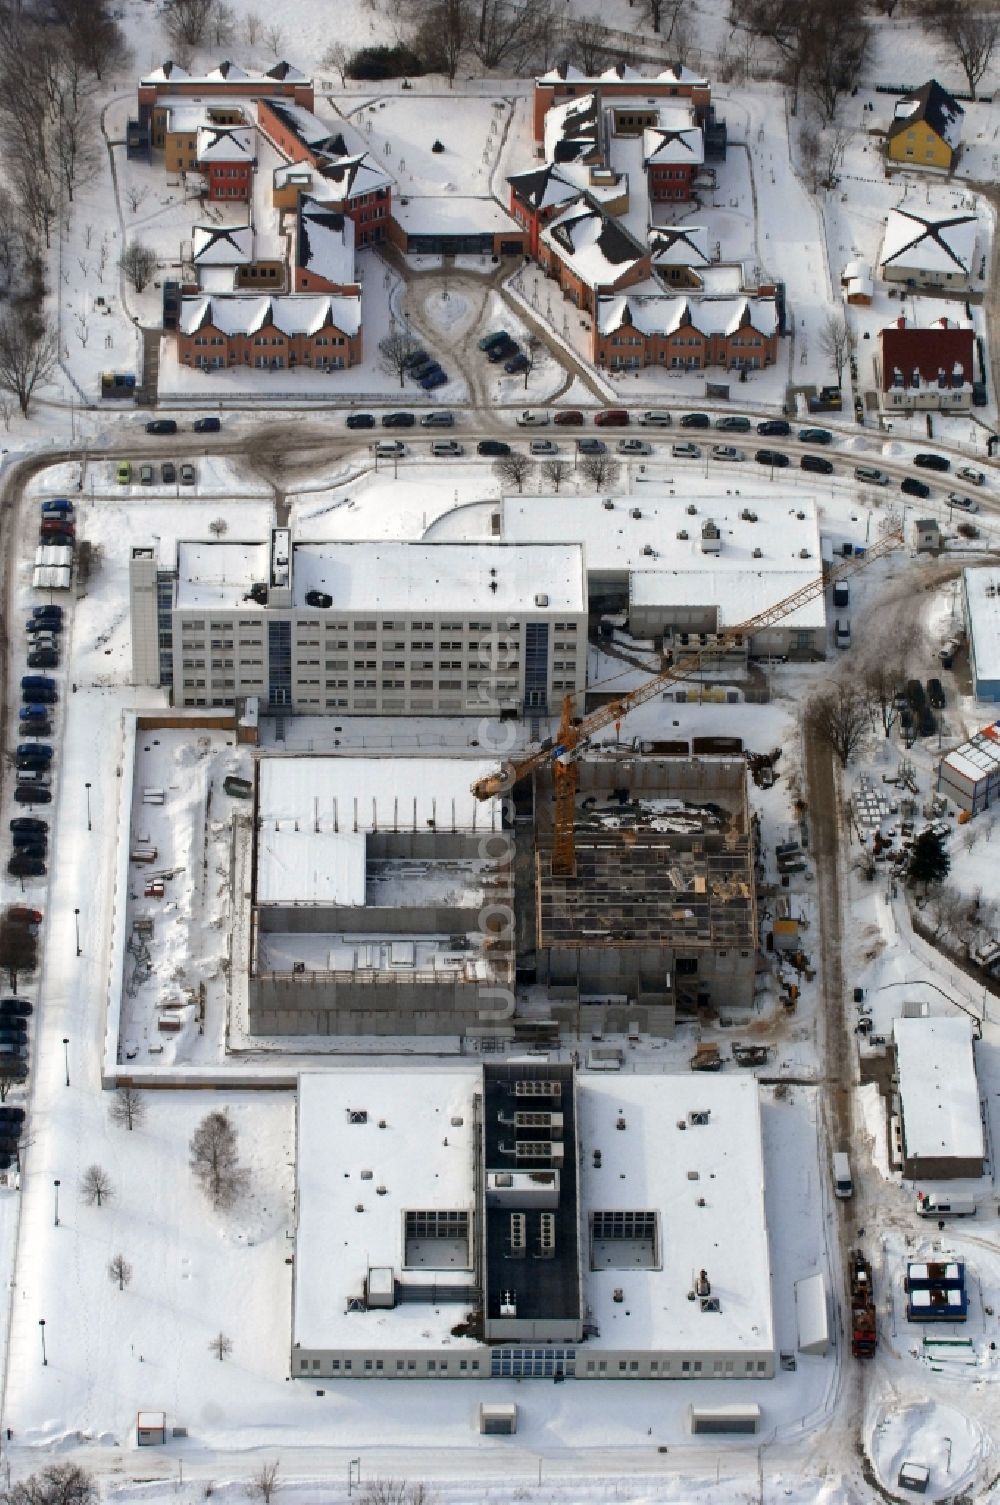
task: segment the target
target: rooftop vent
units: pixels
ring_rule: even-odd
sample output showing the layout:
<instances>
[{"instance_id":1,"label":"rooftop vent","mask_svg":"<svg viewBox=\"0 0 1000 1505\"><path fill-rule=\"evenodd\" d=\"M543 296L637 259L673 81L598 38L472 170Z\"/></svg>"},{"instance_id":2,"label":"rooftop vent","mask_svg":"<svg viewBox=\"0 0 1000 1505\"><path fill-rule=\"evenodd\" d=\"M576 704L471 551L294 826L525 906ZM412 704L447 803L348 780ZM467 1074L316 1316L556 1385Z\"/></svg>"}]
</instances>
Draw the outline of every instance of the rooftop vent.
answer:
<instances>
[{"instance_id":1,"label":"rooftop vent","mask_svg":"<svg viewBox=\"0 0 1000 1505\"><path fill-rule=\"evenodd\" d=\"M362 1125L367 1123L368 1119L368 1115L366 1110L352 1110L348 1109L348 1123Z\"/></svg>"},{"instance_id":2,"label":"rooftop vent","mask_svg":"<svg viewBox=\"0 0 1000 1505\"><path fill-rule=\"evenodd\" d=\"M383 1196L387 1194L387 1189L384 1185L380 1185L376 1187L376 1192L378 1196Z\"/></svg>"},{"instance_id":3,"label":"rooftop vent","mask_svg":"<svg viewBox=\"0 0 1000 1505\"><path fill-rule=\"evenodd\" d=\"M711 1294L711 1285L705 1269L699 1271L695 1286L696 1294L700 1297L705 1297Z\"/></svg>"},{"instance_id":4,"label":"rooftop vent","mask_svg":"<svg viewBox=\"0 0 1000 1505\"><path fill-rule=\"evenodd\" d=\"M613 1301L619 1304L623 1303L624 1297L623 1288L614 1288L613 1293Z\"/></svg>"},{"instance_id":5,"label":"rooftop vent","mask_svg":"<svg viewBox=\"0 0 1000 1505\"><path fill-rule=\"evenodd\" d=\"M593 1164L594 1168L601 1168L602 1164L602 1151L598 1149L593 1150Z\"/></svg>"},{"instance_id":6,"label":"rooftop vent","mask_svg":"<svg viewBox=\"0 0 1000 1505\"><path fill-rule=\"evenodd\" d=\"M640 520L642 516L641 508L635 507L630 510L630 516L635 520Z\"/></svg>"},{"instance_id":7,"label":"rooftop vent","mask_svg":"<svg viewBox=\"0 0 1000 1505\"><path fill-rule=\"evenodd\" d=\"M697 515L697 507L692 503L687 506L686 511L688 515Z\"/></svg>"},{"instance_id":8,"label":"rooftop vent","mask_svg":"<svg viewBox=\"0 0 1000 1505\"><path fill-rule=\"evenodd\" d=\"M677 537L678 541L687 541L689 538L689 534L686 529L678 530Z\"/></svg>"},{"instance_id":9,"label":"rooftop vent","mask_svg":"<svg viewBox=\"0 0 1000 1505\"><path fill-rule=\"evenodd\" d=\"M360 1179L364 1181L373 1179L373 1172L369 1169L365 1169L360 1172Z\"/></svg>"},{"instance_id":10,"label":"rooftop vent","mask_svg":"<svg viewBox=\"0 0 1000 1505\"><path fill-rule=\"evenodd\" d=\"M759 547L755 547L753 550L752 557L757 558L763 558L763 550Z\"/></svg>"},{"instance_id":11,"label":"rooftop vent","mask_svg":"<svg viewBox=\"0 0 1000 1505\"><path fill-rule=\"evenodd\" d=\"M622 1131L626 1129L627 1125L625 1117L623 1115L619 1115L616 1122L616 1129Z\"/></svg>"},{"instance_id":12,"label":"rooftop vent","mask_svg":"<svg viewBox=\"0 0 1000 1505\"><path fill-rule=\"evenodd\" d=\"M800 549L798 557L801 559L806 559L810 558L810 551L806 548Z\"/></svg>"},{"instance_id":13,"label":"rooftop vent","mask_svg":"<svg viewBox=\"0 0 1000 1505\"><path fill-rule=\"evenodd\" d=\"M651 544L648 543L643 546L642 552L643 556L650 557L655 557L655 550Z\"/></svg>"},{"instance_id":14,"label":"rooftop vent","mask_svg":"<svg viewBox=\"0 0 1000 1505\"><path fill-rule=\"evenodd\" d=\"M543 608L549 606L549 596L545 593L537 593L534 598L534 603L536 607Z\"/></svg>"},{"instance_id":15,"label":"rooftop vent","mask_svg":"<svg viewBox=\"0 0 1000 1505\"><path fill-rule=\"evenodd\" d=\"M356 1203L355 1206L355 1211L358 1213L364 1213L365 1207L363 1203Z\"/></svg>"},{"instance_id":16,"label":"rooftop vent","mask_svg":"<svg viewBox=\"0 0 1000 1505\"><path fill-rule=\"evenodd\" d=\"M710 1110L692 1110L689 1114L689 1120L692 1125L708 1125L710 1118Z\"/></svg>"}]
</instances>

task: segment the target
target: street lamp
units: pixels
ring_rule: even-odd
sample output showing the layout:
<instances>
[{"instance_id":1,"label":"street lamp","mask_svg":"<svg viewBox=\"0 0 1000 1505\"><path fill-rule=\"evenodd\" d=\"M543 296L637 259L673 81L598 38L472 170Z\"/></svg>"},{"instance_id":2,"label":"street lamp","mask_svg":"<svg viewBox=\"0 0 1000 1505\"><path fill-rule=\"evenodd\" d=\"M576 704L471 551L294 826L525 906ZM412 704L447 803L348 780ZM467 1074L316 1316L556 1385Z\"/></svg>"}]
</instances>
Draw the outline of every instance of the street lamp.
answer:
<instances>
[{"instance_id":1,"label":"street lamp","mask_svg":"<svg viewBox=\"0 0 1000 1505\"><path fill-rule=\"evenodd\" d=\"M41 1346L42 1350L43 1366L47 1366L48 1361L47 1358L45 1340L45 1319L39 1319L39 1323L41 1338Z\"/></svg>"},{"instance_id":2,"label":"street lamp","mask_svg":"<svg viewBox=\"0 0 1000 1505\"><path fill-rule=\"evenodd\" d=\"M90 782L86 782L85 785L87 805L87 828L89 833L92 829L91 814L90 792L92 787Z\"/></svg>"},{"instance_id":3,"label":"street lamp","mask_svg":"<svg viewBox=\"0 0 1000 1505\"><path fill-rule=\"evenodd\" d=\"M54 1226L59 1227L59 1194L60 1180L54 1179L54 1195L55 1205Z\"/></svg>"},{"instance_id":4,"label":"street lamp","mask_svg":"<svg viewBox=\"0 0 1000 1505\"><path fill-rule=\"evenodd\" d=\"M348 1468L348 1496L351 1497L353 1485L356 1484L360 1487L361 1479L361 1462L360 1458L349 1459Z\"/></svg>"},{"instance_id":5,"label":"street lamp","mask_svg":"<svg viewBox=\"0 0 1000 1505\"><path fill-rule=\"evenodd\" d=\"M79 917L80 913L80 909L76 908L74 912L76 932L76 954L78 958L82 954L80 942Z\"/></svg>"},{"instance_id":6,"label":"street lamp","mask_svg":"<svg viewBox=\"0 0 1000 1505\"><path fill-rule=\"evenodd\" d=\"M68 1054L68 1047L69 1041L68 1037L63 1037L65 1064L65 1081L67 1088L70 1084Z\"/></svg>"}]
</instances>

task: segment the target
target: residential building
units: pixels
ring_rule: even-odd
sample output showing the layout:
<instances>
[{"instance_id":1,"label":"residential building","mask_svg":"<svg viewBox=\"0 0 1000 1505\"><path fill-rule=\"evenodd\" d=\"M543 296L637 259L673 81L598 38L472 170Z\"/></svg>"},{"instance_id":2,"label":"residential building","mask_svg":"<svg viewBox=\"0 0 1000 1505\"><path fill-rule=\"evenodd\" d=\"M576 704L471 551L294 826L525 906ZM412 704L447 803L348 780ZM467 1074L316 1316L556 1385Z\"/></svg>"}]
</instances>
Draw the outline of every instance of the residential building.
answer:
<instances>
[{"instance_id":1,"label":"residential building","mask_svg":"<svg viewBox=\"0 0 1000 1505\"><path fill-rule=\"evenodd\" d=\"M707 78L681 64L674 65L653 76L642 74L628 64L615 65L597 74L587 73L570 64L564 64L535 79L533 115L534 139L538 143L544 139L546 117L555 105L595 92L604 101L634 99L640 102L679 99L690 99L699 122L707 116L711 106L711 88Z\"/></svg>"},{"instance_id":2,"label":"residential building","mask_svg":"<svg viewBox=\"0 0 1000 1505\"><path fill-rule=\"evenodd\" d=\"M362 360L361 297L355 294L343 296L241 296L225 297L197 296L182 298L176 335L178 363L207 371L243 366L273 371L306 367L327 371L346 369Z\"/></svg>"},{"instance_id":3,"label":"residential building","mask_svg":"<svg viewBox=\"0 0 1000 1505\"><path fill-rule=\"evenodd\" d=\"M975 342L973 330L969 322L958 323L943 316L928 327L908 326L905 316L900 315L892 325L879 331L876 368L881 404L884 412L907 412L920 410L961 411L971 409L973 400Z\"/></svg>"},{"instance_id":4,"label":"residential building","mask_svg":"<svg viewBox=\"0 0 1000 1505\"><path fill-rule=\"evenodd\" d=\"M973 566L962 571L962 593L963 611L968 637L969 659L973 690L977 699L1000 703L1000 569Z\"/></svg>"},{"instance_id":5,"label":"residential building","mask_svg":"<svg viewBox=\"0 0 1000 1505\"><path fill-rule=\"evenodd\" d=\"M677 369L699 370L718 365L735 370L764 369L777 361L782 317L774 290L762 290L758 293L717 297L637 293L598 297L592 335L593 362L612 370L637 369L655 364Z\"/></svg>"},{"instance_id":6,"label":"residential building","mask_svg":"<svg viewBox=\"0 0 1000 1505\"><path fill-rule=\"evenodd\" d=\"M227 60L205 74L192 74L175 62L168 61L140 79L138 87L138 117L140 125L150 128L153 146L164 146L165 113L173 104L178 105L185 101L198 101L200 106L209 98L221 108L238 108L238 101L251 101L263 97L283 98L311 111L314 105L313 81L286 62L280 62L266 72L245 69Z\"/></svg>"},{"instance_id":7,"label":"residential building","mask_svg":"<svg viewBox=\"0 0 1000 1505\"><path fill-rule=\"evenodd\" d=\"M515 1061L398 1071L371 1069L302 1073L297 1098L295 1227L290 1372L292 1379L589 1380L768 1380L776 1369L759 1090L752 1077L579 1072L559 1062Z\"/></svg>"},{"instance_id":8,"label":"residential building","mask_svg":"<svg viewBox=\"0 0 1000 1505\"><path fill-rule=\"evenodd\" d=\"M594 315L599 298L646 280L650 272L649 253L621 223L607 216L595 205L582 199L552 220L539 234L538 262L558 284L562 292L577 306Z\"/></svg>"},{"instance_id":9,"label":"residential building","mask_svg":"<svg viewBox=\"0 0 1000 1505\"><path fill-rule=\"evenodd\" d=\"M237 130L246 129L246 116L243 108L235 103L182 102L160 106L153 114L151 146L164 151L164 170L169 175L179 175L198 171L199 136L202 131L221 132L231 129Z\"/></svg>"},{"instance_id":10,"label":"residential building","mask_svg":"<svg viewBox=\"0 0 1000 1505\"><path fill-rule=\"evenodd\" d=\"M972 1020L966 1016L897 1018L893 1022L893 1039L901 1118L903 1175L911 1179L924 1178L936 1180L980 1177L984 1174L985 1154L982 1111L976 1071Z\"/></svg>"},{"instance_id":11,"label":"residential building","mask_svg":"<svg viewBox=\"0 0 1000 1505\"><path fill-rule=\"evenodd\" d=\"M930 80L918 89L898 100L886 136L886 152L888 161L911 167L938 169L951 172L956 165L960 150L964 111L960 103L934 80Z\"/></svg>"},{"instance_id":12,"label":"residential building","mask_svg":"<svg viewBox=\"0 0 1000 1505\"><path fill-rule=\"evenodd\" d=\"M934 214L901 207L891 210L887 218L879 266L880 275L888 282L919 286L967 289L975 275L978 220L974 213L956 211Z\"/></svg>"},{"instance_id":13,"label":"residential building","mask_svg":"<svg viewBox=\"0 0 1000 1505\"><path fill-rule=\"evenodd\" d=\"M704 144L702 130L695 120L693 108L676 105L668 109L660 109L656 123L645 128L643 132L642 162L647 174L648 195L651 203L686 203L691 197L694 179L704 162Z\"/></svg>"},{"instance_id":14,"label":"residential building","mask_svg":"<svg viewBox=\"0 0 1000 1505\"><path fill-rule=\"evenodd\" d=\"M311 198L301 196L295 212L294 248L292 266L292 290L296 293L314 293L321 292L360 297L361 287L355 272L355 223L350 217Z\"/></svg>"},{"instance_id":15,"label":"residential building","mask_svg":"<svg viewBox=\"0 0 1000 1505\"><path fill-rule=\"evenodd\" d=\"M714 263L710 252L707 227L700 225L687 224L672 226L655 224L650 226L648 234L651 268L656 277L668 288L687 288L699 290L703 287L702 273Z\"/></svg>"},{"instance_id":16,"label":"residential building","mask_svg":"<svg viewBox=\"0 0 1000 1505\"><path fill-rule=\"evenodd\" d=\"M198 129L196 141L196 169L206 180L208 201L251 200L256 163L254 133L251 127L204 125Z\"/></svg>"},{"instance_id":17,"label":"residential building","mask_svg":"<svg viewBox=\"0 0 1000 1505\"><path fill-rule=\"evenodd\" d=\"M189 265L186 257L184 268L185 285L195 284L204 294L231 294L242 291L286 292L286 270L284 261L278 256L262 255L250 223L238 226L210 223L193 226Z\"/></svg>"},{"instance_id":18,"label":"residential building","mask_svg":"<svg viewBox=\"0 0 1000 1505\"><path fill-rule=\"evenodd\" d=\"M391 213L392 179L363 147L354 147L343 129L332 132L327 124L309 111L280 99L262 99L257 104L258 126L286 161L288 169L278 169L275 176L276 206L291 207L290 200L303 190L329 208L338 210L353 220L358 248L386 240Z\"/></svg>"},{"instance_id":19,"label":"residential building","mask_svg":"<svg viewBox=\"0 0 1000 1505\"><path fill-rule=\"evenodd\" d=\"M504 544L350 543L292 543L288 529L274 529L270 542L180 542L174 560L161 564L146 545L132 552L133 666L138 682L170 684L176 705L230 705L247 696L259 696L264 710L303 714L468 715L511 716L556 708L566 693L581 694L586 682L587 620L586 586L580 545L509 546ZM154 665L151 645L162 648Z\"/></svg>"}]
</instances>

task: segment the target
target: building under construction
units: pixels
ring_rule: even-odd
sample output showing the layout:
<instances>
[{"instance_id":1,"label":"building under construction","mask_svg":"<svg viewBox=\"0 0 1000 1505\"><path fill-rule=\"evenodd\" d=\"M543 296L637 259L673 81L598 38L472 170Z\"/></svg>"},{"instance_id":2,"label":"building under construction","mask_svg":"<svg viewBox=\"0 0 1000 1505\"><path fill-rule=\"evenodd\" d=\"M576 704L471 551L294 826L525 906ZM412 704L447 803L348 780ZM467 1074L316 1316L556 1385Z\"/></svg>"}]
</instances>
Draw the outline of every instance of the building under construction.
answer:
<instances>
[{"instance_id":1,"label":"building under construction","mask_svg":"<svg viewBox=\"0 0 1000 1505\"><path fill-rule=\"evenodd\" d=\"M590 1033L635 1031L669 1037L679 1012L695 1016L707 1009L749 1008L753 1001L756 941L753 843L748 809L745 761L727 758L640 758L630 754L579 759L574 828L576 875L560 876L553 870L554 810L552 775L547 765L535 773L535 977L546 989L552 1016L563 1029Z\"/></svg>"}]
</instances>

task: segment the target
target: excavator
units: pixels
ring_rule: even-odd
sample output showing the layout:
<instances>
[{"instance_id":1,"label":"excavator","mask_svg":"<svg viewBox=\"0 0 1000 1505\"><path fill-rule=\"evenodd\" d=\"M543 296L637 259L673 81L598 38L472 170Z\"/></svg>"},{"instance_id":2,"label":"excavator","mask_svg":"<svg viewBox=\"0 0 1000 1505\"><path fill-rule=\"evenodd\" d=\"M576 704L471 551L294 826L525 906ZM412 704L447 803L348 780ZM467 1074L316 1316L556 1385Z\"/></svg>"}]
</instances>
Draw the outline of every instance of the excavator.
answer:
<instances>
[{"instance_id":1,"label":"excavator","mask_svg":"<svg viewBox=\"0 0 1000 1505\"><path fill-rule=\"evenodd\" d=\"M575 806L578 781L577 758L594 736L609 725L620 723L632 710L658 695L666 685L687 679L701 670L701 654L690 652L636 687L579 719L574 714L575 704L573 694L565 695L557 735L527 752L523 757L506 762L497 772L475 782L471 790L480 801L505 793L542 766L550 764L553 770L555 803L553 833L552 870L557 877L576 877ZM741 646L748 638L777 623L823 593L826 587L849 577L896 549L903 541L903 533L896 528L861 554L849 557L826 577L821 574L757 615L721 633L715 640L715 650Z\"/></svg>"}]
</instances>

